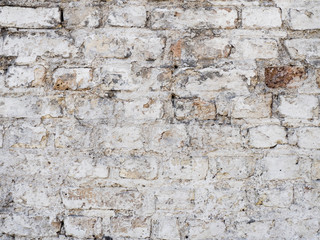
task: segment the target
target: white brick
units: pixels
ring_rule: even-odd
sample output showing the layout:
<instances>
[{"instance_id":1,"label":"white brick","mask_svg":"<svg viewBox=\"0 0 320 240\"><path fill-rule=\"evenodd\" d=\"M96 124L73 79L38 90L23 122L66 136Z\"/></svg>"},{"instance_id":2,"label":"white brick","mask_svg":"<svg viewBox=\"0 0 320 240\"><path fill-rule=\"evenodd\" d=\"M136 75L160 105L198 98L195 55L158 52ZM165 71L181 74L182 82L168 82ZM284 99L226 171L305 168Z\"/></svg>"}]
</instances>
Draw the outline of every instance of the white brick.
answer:
<instances>
[{"instance_id":1,"label":"white brick","mask_svg":"<svg viewBox=\"0 0 320 240\"><path fill-rule=\"evenodd\" d=\"M120 177L124 178L133 179L142 179L151 180L156 178L158 174L158 163L160 163L160 159L155 156L151 156L146 155L142 156L127 156L121 157L121 161L120 174L119 172Z\"/></svg>"},{"instance_id":2,"label":"white brick","mask_svg":"<svg viewBox=\"0 0 320 240\"><path fill-rule=\"evenodd\" d=\"M171 179L180 179L193 180L191 179L198 180L205 179L206 176L208 171L208 159L204 157L196 157L184 156L178 155L180 156L172 156L164 165L164 176L167 177Z\"/></svg>"},{"instance_id":3,"label":"white brick","mask_svg":"<svg viewBox=\"0 0 320 240\"><path fill-rule=\"evenodd\" d=\"M241 59L261 59L278 58L278 45L276 40L272 39L266 39L259 38L255 39L251 38L236 39L238 38L231 40L231 43L234 47L235 48L234 52L230 55L230 58Z\"/></svg>"},{"instance_id":4,"label":"white brick","mask_svg":"<svg viewBox=\"0 0 320 240\"><path fill-rule=\"evenodd\" d=\"M47 145L48 134L46 130L43 126L33 126L27 122L23 123L18 125L20 126L13 126L8 129L9 137L9 143L10 147L15 148L29 148L33 149L38 148L43 148Z\"/></svg>"},{"instance_id":5,"label":"white brick","mask_svg":"<svg viewBox=\"0 0 320 240\"><path fill-rule=\"evenodd\" d=\"M212 175L216 175L217 179L245 179L253 175L255 167L255 160L254 158L250 156L245 156L247 157L217 157L211 158L209 159L210 169L212 173Z\"/></svg>"},{"instance_id":6,"label":"white brick","mask_svg":"<svg viewBox=\"0 0 320 240\"><path fill-rule=\"evenodd\" d=\"M320 8L306 8L304 9L290 9L289 14L290 18L290 22L289 22L292 29L297 30L318 29L320 29Z\"/></svg>"},{"instance_id":7,"label":"white brick","mask_svg":"<svg viewBox=\"0 0 320 240\"><path fill-rule=\"evenodd\" d=\"M69 188L61 190L61 195L63 203L67 209L89 209L93 208L100 209L107 209L130 210L137 210L142 207L143 196L137 190L133 190L126 188L120 188L115 187L111 188Z\"/></svg>"},{"instance_id":8,"label":"white brick","mask_svg":"<svg viewBox=\"0 0 320 240\"><path fill-rule=\"evenodd\" d=\"M286 132L284 128L280 126L274 125L270 125L266 126L261 126L254 128L249 129L249 145L256 148L268 148L276 146L278 144L283 144L287 142L286 137Z\"/></svg>"},{"instance_id":9,"label":"white brick","mask_svg":"<svg viewBox=\"0 0 320 240\"><path fill-rule=\"evenodd\" d=\"M188 235L190 239L199 240L208 239L212 239L212 237L221 237L225 236L226 227L224 222L217 220L213 220L209 222L206 222L198 220L196 220L188 222L190 227L189 231L189 235Z\"/></svg>"},{"instance_id":10,"label":"white brick","mask_svg":"<svg viewBox=\"0 0 320 240\"><path fill-rule=\"evenodd\" d=\"M59 68L54 71L53 78L54 82L54 86L53 88L57 90L80 90L90 88L94 85L92 81L92 70L89 68Z\"/></svg>"},{"instance_id":11,"label":"white brick","mask_svg":"<svg viewBox=\"0 0 320 240\"><path fill-rule=\"evenodd\" d=\"M320 58L320 40L316 38L312 38L308 39L295 39L287 40L285 41L285 45L287 48L292 58L297 59L301 59L299 60L305 59Z\"/></svg>"},{"instance_id":12,"label":"white brick","mask_svg":"<svg viewBox=\"0 0 320 240\"><path fill-rule=\"evenodd\" d=\"M298 146L303 148L314 149L320 149L320 128L316 127L305 127L307 128L302 128L297 130L298 142Z\"/></svg>"},{"instance_id":13,"label":"white brick","mask_svg":"<svg viewBox=\"0 0 320 240\"><path fill-rule=\"evenodd\" d=\"M89 27L93 28L99 26L100 15L99 8L91 7L87 5L80 2L72 2L65 8L64 9L63 14L65 23L68 28L75 27Z\"/></svg>"},{"instance_id":14,"label":"white brick","mask_svg":"<svg viewBox=\"0 0 320 240\"><path fill-rule=\"evenodd\" d=\"M0 97L0 117L13 117L18 118L22 117L33 118L38 118L44 116L49 115L53 117L57 117L62 116L61 107L58 102L59 98L53 97L54 98L45 97L25 96L20 97Z\"/></svg>"},{"instance_id":15,"label":"white brick","mask_svg":"<svg viewBox=\"0 0 320 240\"><path fill-rule=\"evenodd\" d=\"M69 171L68 176L77 179L83 179L81 178L89 179L104 178L108 178L109 174L109 167L99 163L94 163L91 159L91 161L87 159L79 159L80 163L75 163L71 168Z\"/></svg>"},{"instance_id":16,"label":"white brick","mask_svg":"<svg viewBox=\"0 0 320 240\"><path fill-rule=\"evenodd\" d=\"M34 8L12 7L0 7L0 25L3 27L31 28L52 28L56 26L60 23L60 12L58 8Z\"/></svg>"},{"instance_id":17,"label":"white brick","mask_svg":"<svg viewBox=\"0 0 320 240\"><path fill-rule=\"evenodd\" d=\"M41 33L36 33L32 34L27 34L27 36L11 35L6 37L3 43L3 48L0 49L0 54L7 56L18 56L17 61L21 61L18 59L21 59L25 62L34 62L37 56L56 56L69 57L71 54L75 54L76 51L74 46L72 46L71 42L65 38L59 36L55 34Z\"/></svg>"},{"instance_id":18,"label":"white brick","mask_svg":"<svg viewBox=\"0 0 320 240\"><path fill-rule=\"evenodd\" d=\"M81 238L88 238L96 236L101 234L102 231L101 226L101 220L97 218L94 218L82 216L69 216L64 219L64 225L67 237L68 236L76 237Z\"/></svg>"},{"instance_id":19,"label":"white brick","mask_svg":"<svg viewBox=\"0 0 320 240\"><path fill-rule=\"evenodd\" d=\"M112 231L116 236L134 238L146 238L150 237L150 218L139 217L125 216L118 216L116 217L112 217L111 220Z\"/></svg>"},{"instance_id":20,"label":"white brick","mask_svg":"<svg viewBox=\"0 0 320 240\"><path fill-rule=\"evenodd\" d=\"M192 210L194 207L193 201L194 199L194 191L193 189L177 187L171 186L173 187L164 187L156 190L154 195L156 196L156 209L159 210L166 210L171 212L175 212Z\"/></svg>"},{"instance_id":21,"label":"white brick","mask_svg":"<svg viewBox=\"0 0 320 240\"><path fill-rule=\"evenodd\" d=\"M266 171L264 174L266 179L271 180L278 180L293 179L297 179L301 177L300 168L300 164L297 156L291 155L287 155L289 156L276 156L278 157L269 156L263 159L262 161L265 167L265 171Z\"/></svg>"},{"instance_id":22,"label":"white brick","mask_svg":"<svg viewBox=\"0 0 320 240\"><path fill-rule=\"evenodd\" d=\"M155 239L156 238L157 238L169 240L180 240L180 237L178 223L177 218L168 216L162 216L154 220L152 226L153 226L152 233Z\"/></svg>"},{"instance_id":23,"label":"white brick","mask_svg":"<svg viewBox=\"0 0 320 240\"><path fill-rule=\"evenodd\" d=\"M45 76L45 71L44 67L40 66L39 66L32 68L25 66L13 66L15 67L10 67L7 72L5 82L6 80L6 85L11 88L12 87L27 87L41 85L43 84Z\"/></svg>"},{"instance_id":24,"label":"white brick","mask_svg":"<svg viewBox=\"0 0 320 240\"><path fill-rule=\"evenodd\" d=\"M246 8L242 11L242 15L243 19L242 22L244 27L247 28L272 28L281 27L282 24L281 17L280 9L271 7L269 8L265 8L262 7L258 8Z\"/></svg>"},{"instance_id":25,"label":"white brick","mask_svg":"<svg viewBox=\"0 0 320 240\"><path fill-rule=\"evenodd\" d=\"M232 110L231 115L234 118L266 118L271 116L271 109L272 97L269 93L265 95L251 96L247 97L243 96L233 99L233 106Z\"/></svg>"},{"instance_id":26,"label":"white brick","mask_svg":"<svg viewBox=\"0 0 320 240\"><path fill-rule=\"evenodd\" d=\"M292 96L287 97L283 96L280 97L280 106L279 104L278 110L279 114L283 117L290 118L307 119L311 119L317 116L318 112L318 107L319 103L317 97L312 95L300 95L296 97L290 97Z\"/></svg>"},{"instance_id":27,"label":"white brick","mask_svg":"<svg viewBox=\"0 0 320 240\"><path fill-rule=\"evenodd\" d=\"M107 22L112 26L136 27L142 27L145 25L146 19L146 10L144 6L140 6L129 5L122 7L114 6L109 10L109 14Z\"/></svg>"},{"instance_id":28,"label":"white brick","mask_svg":"<svg viewBox=\"0 0 320 240\"><path fill-rule=\"evenodd\" d=\"M176 8L174 9L154 9L151 14L151 28L156 29L180 29L193 28L197 29L206 28L233 28L236 26L237 14L237 10L230 8L219 8L199 9L189 9L185 10Z\"/></svg>"}]
</instances>

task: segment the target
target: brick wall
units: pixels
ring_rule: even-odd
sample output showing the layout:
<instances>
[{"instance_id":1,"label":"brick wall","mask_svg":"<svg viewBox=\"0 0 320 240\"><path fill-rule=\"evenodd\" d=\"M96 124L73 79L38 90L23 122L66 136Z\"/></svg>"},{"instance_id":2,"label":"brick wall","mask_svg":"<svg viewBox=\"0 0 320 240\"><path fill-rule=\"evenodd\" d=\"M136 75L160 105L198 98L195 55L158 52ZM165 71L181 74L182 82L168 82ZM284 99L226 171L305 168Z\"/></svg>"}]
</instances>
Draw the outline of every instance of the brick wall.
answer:
<instances>
[{"instance_id":1,"label":"brick wall","mask_svg":"<svg viewBox=\"0 0 320 240\"><path fill-rule=\"evenodd\" d=\"M38 0L1 0L0 8L0 239L78 240L83 239L125 240L148 239L162 240L203 239L320 239L320 130L319 107L320 81L320 0L99 0Z\"/></svg>"}]
</instances>

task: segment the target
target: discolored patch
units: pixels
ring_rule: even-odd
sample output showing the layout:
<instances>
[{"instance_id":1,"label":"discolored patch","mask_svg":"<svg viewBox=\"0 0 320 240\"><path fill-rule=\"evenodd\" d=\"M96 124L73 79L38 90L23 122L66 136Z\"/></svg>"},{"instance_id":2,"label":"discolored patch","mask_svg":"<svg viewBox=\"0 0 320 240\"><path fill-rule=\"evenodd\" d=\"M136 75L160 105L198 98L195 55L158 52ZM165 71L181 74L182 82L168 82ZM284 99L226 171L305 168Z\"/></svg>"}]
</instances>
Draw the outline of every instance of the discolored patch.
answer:
<instances>
[{"instance_id":1,"label":"discolored patch","mask_svg":"<svg viewBox=\"0 0 320 240\"><path fill-rule=\"evenodd\" d=\"M76 73L71 73L73 74L65 74L59 77L56 82L54 86L54 90L65 90L74 89L76 86Z\"/></svg>"},{"instance_id":2,"label":"discolored patch","mask_svg":"<svg viewBox=\"0 0 320 240\"><path fill-rule=\"evenodd\" d=\"M265 69L265 81L266 85L270 88L275 88L286 87L290 82L296 78L302 79L305 78L306 74L305 69L302 67L298 67L285 66L281 67L269 67Z\"/></svg>"}]
</instances>

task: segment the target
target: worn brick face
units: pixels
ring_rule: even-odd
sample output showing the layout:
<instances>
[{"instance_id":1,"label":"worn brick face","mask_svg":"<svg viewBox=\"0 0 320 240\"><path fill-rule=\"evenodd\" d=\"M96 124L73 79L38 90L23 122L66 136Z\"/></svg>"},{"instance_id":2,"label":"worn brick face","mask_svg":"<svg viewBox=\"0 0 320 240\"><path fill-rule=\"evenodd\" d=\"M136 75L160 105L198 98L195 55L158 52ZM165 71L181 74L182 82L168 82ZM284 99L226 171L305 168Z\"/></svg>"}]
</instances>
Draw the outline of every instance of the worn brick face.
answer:
<instances>
[{"instance_id":1,"label":"worn brick face","mask_svg":"<svg viewBox=\"0 0 320 240\"><path fill-rule=\"evenodd\" d=\"M320 0L169 0L76 0L40 0L5 0L0 2L0 240L79 240L88 239L117 240L246 239L250 240L269 239L319 239L320 193L320 121L319 117L320 83Z\"/></svg>"}]
</instances>

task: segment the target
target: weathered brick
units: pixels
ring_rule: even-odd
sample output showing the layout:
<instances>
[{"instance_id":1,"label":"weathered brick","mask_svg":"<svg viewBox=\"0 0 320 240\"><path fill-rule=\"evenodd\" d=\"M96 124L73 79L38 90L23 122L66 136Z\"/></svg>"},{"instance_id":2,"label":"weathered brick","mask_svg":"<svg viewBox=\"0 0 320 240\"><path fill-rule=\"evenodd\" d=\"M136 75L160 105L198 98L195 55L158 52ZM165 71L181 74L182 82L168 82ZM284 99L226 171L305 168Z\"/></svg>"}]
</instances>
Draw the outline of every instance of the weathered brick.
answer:
<instances>
[{"instance_id":1,"label":"weathered brick","mask_svg":"<svg viewBox=\"0 0 320 240\"><path fill-rule=\"evenodd\" d=\"M24 66L13 66L15 67L10 67L7 72L5 82L6 80L6 85L11 88L12 87L23 87L40 86L44 84L45 74L45 69L43 66L39 66L32 68Z\"/></svg>"},{"instance_id":2,"label":"weathered brick","mask_svg":"<svg viewBox=\"0 0 320 240\"><path fill-rule=\"evenodd\" d=\"M264 38L266 39L258 38L257 39L251 38L242 38L240 39L236 38L231 40L231 45L234 46L234 51L231 53L230 58L241 59L267 59L278 58L278 44L276 40L272 39Z\"/></svg>"},{"instance_id":3,"label":"weathered brick","mask_svg":"<svg viewBox=\"0 0 320 240\"><path fill-rule=\"evenodd\" d=\"M215 105L213 102L209 102L198 99L174 99L173 104L174 102L175 117L179 120L190 120L194 119L201 120L212 120L216 118L216 110Z\"/></svg>"},{"instance_id":4,"label":"weathered brick","mask_svg":"<svg viewBox=\"0 0 320 240\"><path fill-rule=\"evenodd\" d=\"M0 215L0 222L1 220L0 231L3 233L11 235L16 235L22 237L30 238L43 237L50 236L55 237L60 228L60 223L54 220L48 216L42 215L36 215L30 214L29 216L17 213L5 216Z\"/></svg>"},{"instance_id":5,"label":"weathered brick","mask_svg":"<svg viewBox=\"0 0 320 240\"><path fill-rule=\"evenodd\" d=\"M251 156L242 157L215 157L213 156L209 158L209 160L210 170L212 174L212 175L217 177L217 179L244 179L249 177L253 175L255 168L255 158Z\"/></svg>"},{"instance_id":6,"label":"weathered brick","mask_svg":"<svg viewBox=\"0 0 320 240\"><path fill-rule=\"evenodd\" d=\"M193 180L191 179L198 180L205 179L207 175L208 169L208 159L205 157L197 157L180 155L178 156L172 156L164 165L164 176L171 179L180 179Z\"/></svg>"},{"instance_id":7,"label":"weathered brick","mask_svg":"<svg viewBox=\"0 0 320 240\"><path fill-rule=\"evenodd\" d=\"M141 156L137 155L139 156L127 156L121 157L121 165L119 174L121 178L136 179L142 179L151 180L156 178L158 174L158 165L160 162L157 156Z\"/></svg>"},{"instance_id":8,"label":"weathered brick","mask_svg":"<svg viewBox=\"0 0 320 240\"><path fill-rule=\"evenodd\" d=\"M309 39L295 39L287 40L285 41L285 45L287 48L291 57L294 59L298 59L301 60L306 59L319 58L320 56L320 40L316 38L311 38Z\"/></svg>"},{"instance_id":9,"label":"weathered brick","mask_svg":"<svg viewBox=\"0 0 320 240\"><path fill-rule=\"evenodd\" d=\"M205 9L201 8L194 10L189 9L185 10L179 8L171 9L163 9L159 8L153 10L151 14L151 28L156 29L180 29L193 28L197 29L206 28L235 28L237 19L237 11L232 8L211 8Z\"/></svg>"},{"instance_id":10,"label":"weathered brick","mask_svg":"<svg viewBox=\"0 0 320 240\"><path fill-rule=\"evenodd\" d=\"M271 116L271 108L272 98L271 94L267 94L265 95L251 96L247 97L243 96L237 97L233 99L233 106L232 110L231 115L234 118L267 118Z\"/></svg>"},{"instance_id":11,"label":"weathered brick","mask_svg":"<svg viewBox=\"0 0 320 240\"><path fill-rule=\"evenodd\" d=\"M142 207L143 195L136 190L126 189L128 188L119 188L115 187L111 188L105 188L69 188L61 190L61 195L63 203L67 209L89 209L93 208L102 209L107 209L130 210L137 210Z\"/></svg>"},{"instance_id":12,"label":"weathered brick","mask_svg":"<svg viewBox=\"0 0 320 240\"><path fill-rule=\"evenodd\" d=\"M301 174L300 168L301 162L299 162L299 160L297 156L291 155L285 155L283 156L269 156L264 158L263 161L265 171L264 175L266 179L271 180L278 180L293 179L297 179L301 178Z\"/></svg>"},{"instance_id":13,"label":"weathered brick","mask_svg":"<svg viewBox=\"0 0 320 240\"><path fill-rule=\"evenodd\" d=\"M129 5L125 6L121 6L123 7L115 6L111 7L110 11L109 9L109 14L107 22L112 26L136 27L143 27L145 24L147 16L146 15L146 9L144 6L140 6Z\"/></svg>"},{"instance_id":14,"label":"weathered brick","mask_svg":"<svg viewBox=\"0 0 320 240\"><path fill-rule=\"evenodd\" d=\"M150 32L140 33L135 30L127 29L117 29L119 30L107 31L96 31L88 35L88 33L83 31L75 32L75 37L79 38L79 42L82 38L84 42L84 52L86 56L90 59L97 57L122 59L133 58L143 59L149 61L154 61L160 56L163 51L164 45L164 39L157 37L154 33Z\"/></svg>"},{"instance_id":15,"label":"weathered brick","mask_svg":"<svg viewBox=\"0 0 320 240\"><path fill-rule=\"evenodd\" d=\"M32 33L20 32L25 34L23 35L14 34L6 37L3 42L3 46L0 50L0 55L11 56L18 56L17 61L21 61L25 63L29 62L33 62L37 56L48 56L52 57L57 56L68 57L72 54L75 54L77 50L75 48L72 44L70 40L64 37L58 36L57 34L44 32L30 34Z\"/></svg>"},{"instance_id":16,"label":"weathered brick","mask_svg":"<svg viewBox=\"0 0 320 240\"><path fill-rule=\"evenodd\" d=\"M73 164L72 168L68 171L68 176L73 178L76 179L89 179L104 178L108 178L109 174L109 168L107 165L99 163L100 162L96 163L91 160L85 159L80 159L78 163Z\"/></svg>"},{"instance_id":17,"label":"weathered brick","mask_svg":"<svg viewBox=\"0 0 320 240\"><path fill-rule=\"evenodd\" d=\"M4 6L6 7L0 7L0 25L3 27L31 28L52 28L56 26L60 23L60 10L57 8L36 8L14 7L10 7Z\"/></svg>"},{"instance_id":18,"label":"weathered brick","mask_svg":"<svg viewBox=\"0 0 320 240\"><path fill-rule=\"evenodd\" d=\"M287 87L288 84L290 87L290 83L296 80L304 80L306 77L306 73L304 68L302 67L297 67L286 66L282 67L269 67L265 69L265 81L266 85L270 88Z\"/></svg>"},{"instance_id":19,"label":"weathered brick","mask_svg":"<svg viewBox=\"0 0 320 240\"><path fill-rule=\"evenodd\" d=\"M259 126L254 128L250 128L249 131L249 145L255 148L270 148L275 146L278 144L284 144L287 142L286 135L287 134L284 128L280 126L274 125L267 125L265 126Z\"/></svg>"},{"instance_id":20,"label":"weathered brick","mask_svg":"<svg viewBox=\"0 0 320 240\"><path fill-rule=\"evenodd\" d=\"M23 117L28 118L39 118L43 116L49 115L53 117L57 117L62 116L62 111L61 113L62 106L60 105L63 99L56 97L49 98L51 97L21 96L23 97L0 97L0 117L12 117L19 118Z\"/></svg>"},{"instance_id":21,"label":"weathered brick","mask_svg":"<svg viewBox=\"0 0 320 240\"><path fill-rule=\"evenodd\" d=\"M297 97L289 96L280 96L280 104L277 110L282 117L290 118L307 119L311 119L317 116L318 112L318 108L319 103L318 98L312 95L298 95Z\"/></svg>"},{"instance_id":22,"label":"weathered brick","mask_svg":"<svg viewBox=\"0 0 320 240\"><path fill-rule=\"evenodd\" d=\"M8 129L9 139L9 146L12 148L42 148L46 147L49 135L46 129L42 126L32 126L32 124L26 122L24 123L20 123L20 124L16 126L12 126Z\"/></svg>"},{"instance_id":23,"label":"weathered brick","mask_svg":"<svg viewBox=\"0 0 320 240\"><path fill-rule=\"evenodd\" d=\"M177 187L179 188L171 187L167 188L163 187L165 188L156 189L155 193L156 199L156 209L158 210L179 211L185 211L192 210L194 207L194 191L193 189L185 188Z\"/></svg>"},{"instance_id":24,"label":"weathered brick","mask_svg":"<svg viewBox=\"0 0 320 240\"><path fill-rule=\"evenodd\" d=\"M102 231L101 226L101 220L97 218L88 217L82 216L69 216L64 219L64 226L66 233L67 236L69 236L81 238L88 238L100 235Z\"/></svg>"},{"instance_id":25,"label":"weathered brick","mask_svg":"<svg viewBox=\"0 0 320 240\"><path fill-rule=\"evenodd\" d=\"M68 28L79 27L89 27L93 28L99 26L100 14L100 9L98 8L89 6L80 2L71 2L63 11L64 22L66 23L66 27Z\"/></svg>"},{"instance_id":26,"label":"weathered brick","mask_svg":"<svg viewBox=\"0 0 320 240\"><path fill-rule=\"evenodd\" d=\"M112 231L115 236L123 237L138 238L146 238L150 237L150 229L151 225L150 222L151 222L150 218L139 217L125 216L117 216L111 218L111 225Z\"/></svg>"},{"instance_id":27,"label":"weathered brick","mask_svg":"<svg viewBox=\"0 0 320 240\"><path fill-rule=\"evenodd\" d=\"M59 68L54 71L53 77L54 83L53 89L58 90L80 90L89 88L93 86L92 77L92 70L89 68Z\"/></svg>"},{"instance_id":28,"label":"weathered brick","mask_svg":"<svg viewBox=\"0 0 320 240\"><path fill-rule=\"evenodd\" d=\"M198 220L194 220L192 221L188 221L188 223L190 227L188 234L188 238L197 240L204 239L209 239L213 237L222 237L225 235L226 227L224 222L219 220L213 220L209 222Z\"/></svg>"},{"instance_id":29,"label":"weathered brick","mask_svg":"<svg viewBox=\"0 0 320 240\"><path fill-rule=\"evenodd\" d=\"M304 9L290 9L289 12L289 17L290 15L289 21L290 27L295 30L319 29L320 29L320 8L306 8Z\"/></svg>"},{"instance_id":30,"label":"weathered brick","mask_svg":"<svg viewBox=\"0 0 320 240\"><path fill-rule=\"evenodd\" d=\"M178 222L177 218L168 216L162 216L155 218L152 222L152 233L154 238L157 238L169 240L179 240L180 238L179 230L178 226Z\"/></svg>"},{"instance_id":31,"label":"weathered brick","mask_svg":"<svg viewBox=\"0 0 320 240\"><path fill-rule=\"evenodd\" d=\"M320 149L320 138L319 140L320 134L320 129L316 127L305 127L297 130L298 142L298 146L303 148L314 149Z\"/></svg>"},{"instance_id":32,"label":"weathered brick","mask_svg":"<svg viewBox=\"0 0 320 240\"><path fill-rule=\"evenodd\" d=\"M281 14L280 9L271 7L266 8L258 7L254 8L245 8L242 12L242 16L243 18L242 23L245 28L272 28L281 27L282 23L281 18Z\"/></svg>"}]
</instances>

